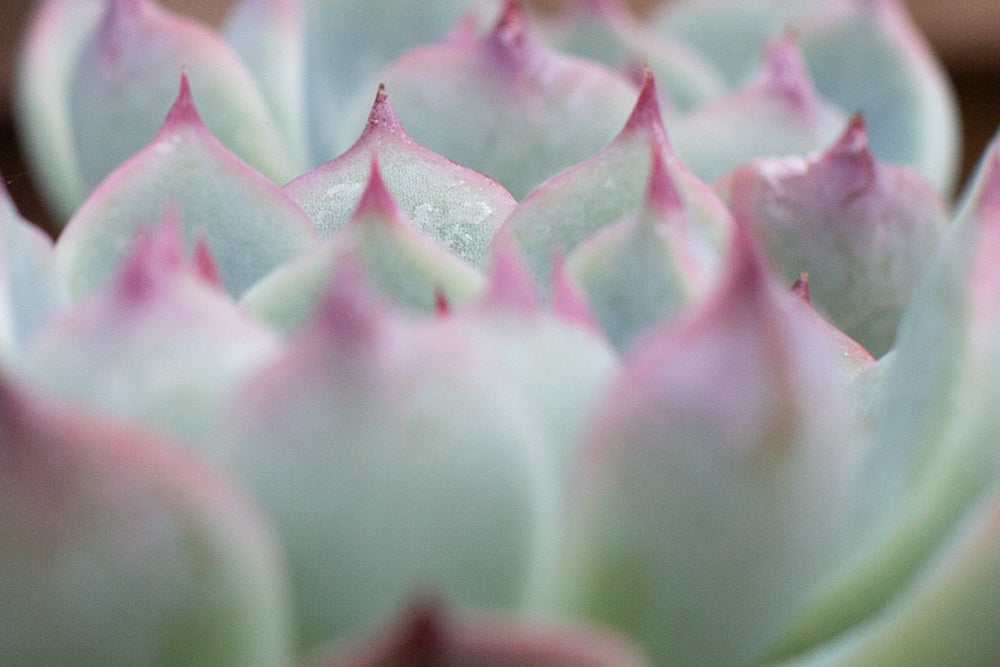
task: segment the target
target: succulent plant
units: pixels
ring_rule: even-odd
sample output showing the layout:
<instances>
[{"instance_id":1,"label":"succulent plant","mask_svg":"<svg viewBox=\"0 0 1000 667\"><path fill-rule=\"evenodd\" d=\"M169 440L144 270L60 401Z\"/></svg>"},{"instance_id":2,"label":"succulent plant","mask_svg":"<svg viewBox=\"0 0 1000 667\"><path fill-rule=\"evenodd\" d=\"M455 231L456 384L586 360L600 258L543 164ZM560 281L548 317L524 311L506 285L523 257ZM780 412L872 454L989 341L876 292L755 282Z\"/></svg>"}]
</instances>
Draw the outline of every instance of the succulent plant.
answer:
<instances>
[{"instance_id":1,"label":"succulent plant","mask_svg":"<svg viewBox=\"0 0 1000 667\"><path fill-rule=\"evenodd\" d=\"M0 663L18 664L638 665L643 664L986 664L1000 661L995 619L1000 617L1000 422L993 404L1000 391L1000 138L988 150L957 204L953 205L959 114L945 74L897 0L684 0L639 18L611 0L584 0L545 14L514 2L241 0L218 32L143 0L41 0L22 47L16 103L24 147L61 229L54 241L22 218L5 192L0 195Z\"/></svg>"}]
</instances>

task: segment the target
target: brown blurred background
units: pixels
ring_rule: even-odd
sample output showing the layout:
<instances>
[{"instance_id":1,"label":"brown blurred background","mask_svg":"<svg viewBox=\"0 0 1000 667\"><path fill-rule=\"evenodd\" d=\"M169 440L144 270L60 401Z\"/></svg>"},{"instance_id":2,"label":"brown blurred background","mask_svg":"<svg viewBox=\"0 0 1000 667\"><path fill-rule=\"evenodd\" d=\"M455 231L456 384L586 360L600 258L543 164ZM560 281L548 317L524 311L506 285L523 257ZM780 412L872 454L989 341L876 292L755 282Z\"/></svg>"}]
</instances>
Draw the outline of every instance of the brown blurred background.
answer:
<instances>
[{"instance_id":1,"label":"brown blurred background","mask_svg":"<svg viewBox=\"0 0 1000 667\"><path fill-rule=\"evenodd\" d=\"M1000 0L904 0L912 15L942 59L954 82L962 108L965 136L963 173L967 174L993 133L1000 127ZM45 215L32 190L30 179L26 176L14 136L10 112L11 71L20 33L35 4L35 0L5 0L0 7L0 172L8 182L8 188L24 215L37 222L44 222ZM233 0L160 0L161 4L216 25ZM627 0L639 13L669 0ZM532 0L535 5L552 6L558 0Z\"/></svg>"}]
</instances>

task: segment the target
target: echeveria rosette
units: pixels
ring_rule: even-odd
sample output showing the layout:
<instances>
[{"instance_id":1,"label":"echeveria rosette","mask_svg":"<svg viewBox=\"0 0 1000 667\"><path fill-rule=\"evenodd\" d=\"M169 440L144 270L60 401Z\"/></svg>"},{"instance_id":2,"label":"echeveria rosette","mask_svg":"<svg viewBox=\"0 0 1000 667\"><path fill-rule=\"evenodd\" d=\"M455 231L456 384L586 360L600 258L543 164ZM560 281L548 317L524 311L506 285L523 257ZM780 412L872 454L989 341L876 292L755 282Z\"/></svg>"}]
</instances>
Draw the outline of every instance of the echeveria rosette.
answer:
<instances>
[{"instance_id":1,"label":"echeveria rosette","mask_svg":"<svg viewBox=\"0 0 1000 667\"><path fill-rule=\"evenodd\" d=\"M284 564L276 541L256 506L204 460L132 426L76 412L14 384L6 374L0 381L0 527L4 536L0 554L0 659L7 664L94 664L287 665L293 657L292 626Z\"/></svg>"},{"instance_id":2,"label":"echeveria rosette","mask_svg":"<svg viewBox=\"0 0 1000 667\"><path fill-rule=\"evenodd\" d=\"M832 322L879 357L890 349L895 339L896 329L913 289L935 251L950 216L935 189L916 170L879 161L872 154L863 119L856 115L832 146L807 157L765 158L740 167L714 185L731 209L746 217L767 250L770 261L785 280L790 282L805 271L809 274L812 297L817 307L831 318Z\"/></svg>"},{"instance_id":3,"label":"echeveria rosette","mask_svg":"<svg viewBox=\"0 0 1000 667\"><path fill-rule=\"evenodd\" d=\"M450 335L424 320L424 326L385 308L364 286L359 267L343 267L311 324L301 330L277 359L246 380L220 415L219 456L274 519L291 563L300 632L298 646L305 651L333 637L363 633L418 587L432 587L462 605L515 608L525 605L550 565L555 532L556 494L553 464L547 437L526 409L518 385L506 385L497 359L482 350L475 337Z\"/></svg>"},{"instance_id":4,"label":"echeveria rosette","mask_svg":"<svg viewBox=\"0 0 1000 667\"><path fill-rule=\"evenodd\" d=\"M607 623L638 639L658 664L729 664L762 660L811 591L844 552L849 488L857 455L846 438L850 415L844 392L847 382L836 364L826 333L772 280L745 225L737 224L722 278L715 291L681 320L655 329L627 355L623 371L587 433L578 463L570 541L555 596L564 610Z\"/></svg>"},{"instance_id":5,"label":"echeveria rosette","mask_svg":"<svg viewBox=\"0 0 1000 667\"><path fill-rule=\"evenodd\" d=\"M369 164L367 181L356 208L345 226L332 233L328 239L279 267L264 277L248 290L241 300L256 316L286 331L294 330L314 309L330 280L342 265L353 263L361 267L371 284L398 305L417 311L429 312L435 309L439 298L453 304L466 301L480 290L485 279L478 269L419 231L398 206L383 179L379 163L374 152ZM470 194L457 184L467 197L445 195L460 208L482 204L475 193ZM463 247L468 237L461 235L451 240ZM449 239L444 229L438 229L438 235Z\"/></svg>"},{"instance_id":6,"label":"echeveria rosette","mask_svg":"<svg viewBox=\"0 0 1000 667\"><path fill-rule=\"evenodd\" d=\"M231 294L238 295L273 268L315 244L319 234L303 210L270 181L231 152L209 132L200 119L185 75L181 75L179 92L160 129L150 143L119 166L88 197L67 224L56 244L56 262L71 297L77 298L97 288L113 274L138 230L155 226L169 210L176 212L188 244L203 236L217 263L223 282Z\"/></svg>"},{"instance_id":7,"label":"echeveria rosette","mask_svg":"<svg viewBox=\"0 0 1000 667\"><path fill-rule=\"evenodd\" d=\"M167 218L160 227L138 237L119 272L104 288L49 318L28 347L16 368L35 385L53 395L97 410L140 422L183 443L202 449L221 405L234 385L243 377L276 355L281 345L277 336L267 327L238 308L224 291L204 245L197 246L195 257L188 261L176 218Z\"/></svg>"}]
</instances>

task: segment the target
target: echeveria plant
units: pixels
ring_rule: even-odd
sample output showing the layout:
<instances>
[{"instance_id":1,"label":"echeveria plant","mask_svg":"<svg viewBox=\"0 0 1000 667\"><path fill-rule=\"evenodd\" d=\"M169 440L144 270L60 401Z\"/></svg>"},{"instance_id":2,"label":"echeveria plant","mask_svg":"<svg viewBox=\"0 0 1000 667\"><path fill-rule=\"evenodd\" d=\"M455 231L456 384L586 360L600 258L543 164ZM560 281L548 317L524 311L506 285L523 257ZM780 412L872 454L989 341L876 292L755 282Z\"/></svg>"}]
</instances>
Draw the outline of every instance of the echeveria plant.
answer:
<instances>
[{"instance_id":1,"label":"echeveria plant","mask_svg":"<svg viewBox=\"0 0 1000 667\"><path fill-rule=\"evenodd\" d=\"M218 33L143 0L42 0L23 44L16 104L26 153L62 230L54 243L0 198L0 664L291 665L988 664L1000 662L1000 411L1000 141L989 149L957 205L952 205L958 138L957 108L942 70L897 0L682 0L640 19L610 0L583 0L538 16L515 1L241 0Z\"/></svg>"}]
</instances>

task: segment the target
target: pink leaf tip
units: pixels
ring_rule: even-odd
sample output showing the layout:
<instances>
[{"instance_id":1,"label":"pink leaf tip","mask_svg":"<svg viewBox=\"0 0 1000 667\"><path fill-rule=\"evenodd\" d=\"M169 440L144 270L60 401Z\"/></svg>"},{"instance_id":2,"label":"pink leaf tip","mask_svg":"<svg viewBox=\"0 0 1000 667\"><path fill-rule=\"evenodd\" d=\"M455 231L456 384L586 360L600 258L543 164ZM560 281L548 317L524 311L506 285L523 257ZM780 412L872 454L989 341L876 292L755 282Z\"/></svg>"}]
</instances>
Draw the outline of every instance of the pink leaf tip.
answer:
<instances>
[{"instance_id":1,"label":"pink leaf tip","mask_svg":"<svg viewBox=\"0 0 1000 667\"><path fill-rule=\"evenodd\" d=\"M649 209L664 213L670 213L674 211L684 210L685 204L661 151L653 150L652 155L652 164L648 182L645 205Z\"/></svg>"},{"instance_id":2,"label":"pink leaf tip","mask_svg":"<svg viewBox=\"0 0 1000 667\"><path fill-rule=\"evenodd\" d=\"M178 127L191 126L205 127L195 106L189 80L186 71L182 69L178 94L168 112L161 128L160 133L175 131Z\"/></svg>"},{"instance_id":3,"label":"pink leaf tip","mask_svg":"<svg viewBox=\"0 0 1000 667\"><path fill-rule=\"evenodd\" d=\"M511 310L524 315L532 315L540 311L541 301L537 286L524 259L513 240L501 235L495 240L492 250L492 258L488 283L480 301L481 305L489 309Z\"/></svg>"},{"instance_id":4,"label":"pink leaf tip","mask_svg":"<svg viewBox=\"0 0 1000 667\"><path fill-rule=\"evenodd\" d=\"M793 35L787 33L765 49L763 70L759 83L763 90L784 100L792 106L804 110L810 109L816 101L816 95L804 58L797 42Z\"/></svg>"},{"instance_id":5,"label":"pink leaf tip","mask_svg":"<svg viewBox=\"0 0 1000 667\"><path fill-rule=\"evenodd\" d=\"M226 290L216 260L209 247L206 239L204 235L200 235L197 240L193 258L193 266L195 274L199 277L206 283L222 291Z\"/></svg>"},{"instance_id":6,"label":"pink leaf tip","mask_svg":"<svg viewBox=\"0 0 1000 667\"><path fill-rule=\"evenodd\" d=\"M393 219L401 219L403 215L384 180L379 169L377 155L373 152L371 156L369 174L365 188L350 220L355 221L373 215L387 217Z\"/></svg>"},{"instance_id":7,"label":"pink leaf tip","mask_svg":"<svg viewBox=\"0 0 1000 667\"><path fill-rule=\"evenodd\" d=\"M177 272L183 267L183 241L179 218L176 208L171 208L166 213L161 224L152 230L139 233L133 241L131 250L124 261L124 267L119 276L117 286L119 294L126 303L134 304L143 301L153 293L157 285L167 276Z\"/></svg>"},{"instance_id":8,"label":"pink leaf tip","mask_svg":"<svg viewBox=\"0 0 1000 667\"><path fill-rule=\"evenodd\" d=\"M338 267L325 293L321 299L311 325L306 332L306 336L315 336L325 341L332 341L339 347L365 347L378 337L381 326L382 303L369 284L359 259L348 255Z\"/></svg>"},{"instance_id":9,"label":"pink leaf tip","mask_svg":"<svg viewBox=\"0 0 1000 667\"><path fill-rule=\"evenodd\" d=\"M624 133L630 133L643 130L652 133L666 143L668 138L663 124L661 110L658 99L657 88L652 70L644 64L640 89L636 103L622 131Z\"/></svg>"},{"instance_id":10,"label":"pink leaf tip","mask_svg":"<svg viewBox=\"0 0 1000 667\"><path fill-rule=\"evenodd\" d=\"M486 48L497 57L500 62L506 63L515 69L519 69L530 60L537 47L536 43L532 40L527 28L527 19L520 0L508 0L485 41Z\"/></svg>"},{"instance_id":11,"label":"pink leaf tip","mask_svg":"<svg viewBox=\"0 0 1000 667\"><path fill-rule=\"evenodd\" d=\"M386 132L408 136L389 100L388 92L385 85L380 83L365 128L362 133L361 140L368 138L372 134L378 132Z\"/></svg>"},{"instance_id":12,"label":"pink leaf tip","mask_svg":"<svg viewBox=\"0 0 1000 667\"><path fill-rule=\"evenodd\" d=\"M876 180L877 173L875 157L871 151L869 139L862 114L856 114L851 119L840 136L828 150L821 154L817 163L820 168L826 167L834 171L837 176L837 181L843 184L845 198L853 197L872 187Z\"/></svg>"},{"instance_id":13,"label":"pink leaf tip","mask_svg":"<svg viewBox=\"0 0 1000 667\"><path fill-rule=\"evenodd\" d=\"M551 263L552 267L551 298L552 309L559 316L566 321L577 324L590 331L605 335L592 309L584 291L579 286L566 269L563 254L556 253L552 257Z\"/></svg>"},{"instance_id":14,"label":"pink leaf tip","mask_svg":"<svg viewBox=\"0 0 1000 667\"><path fill-rule=\"evenodd\" d=\"M1000 151L994 151L988 154L986 165L982 182L974 208L976 214L980 220L995 220L1000 221Z\"/></svg>"},{"instance_id":15,"label":"pink leaf tip","mask_svg":"<svg viewBox=\"0 0 1000 667\"><path fill-rule=\"evenodd\" d=\"M811 305L811 296L809 282L809 277L808 273L801 273L798 279L792 284L790 291L792 295L798 298L803 302Z\"/></svg>"}]
</instances>

